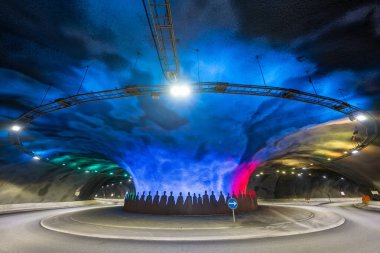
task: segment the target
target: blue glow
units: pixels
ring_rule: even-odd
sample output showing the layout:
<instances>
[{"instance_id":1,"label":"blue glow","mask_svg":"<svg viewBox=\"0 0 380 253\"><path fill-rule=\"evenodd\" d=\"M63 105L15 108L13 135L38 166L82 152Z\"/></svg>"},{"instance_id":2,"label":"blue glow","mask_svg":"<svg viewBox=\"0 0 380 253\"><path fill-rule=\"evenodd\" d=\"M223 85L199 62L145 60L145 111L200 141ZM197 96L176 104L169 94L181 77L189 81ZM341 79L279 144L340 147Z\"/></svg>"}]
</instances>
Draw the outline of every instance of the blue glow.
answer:
<instances>
[{"instance_id":1,"label":"blue glow","mask_svg":"<svg viewBox=\"0 0 380 253\"><path fill-rule=\"evenodd\" d=\"M246 170L253 171L257 163L262 162L270 155L271 149L258 153L270 140L304 127L343 117L342 115L324 108L278 99L220 95L193 95L184 101L163 96L158 100L145 97L87 104L50 114L39 119L22 131L20 135L26 148L33 151L42 158L65 152L96 153L114 161L132 175L138 191L159 190L188 192L217 191L231 192L237 172ZM96 91L137 84L152 84L165 83L150 36L142 6L124 1L93 1L86 3L86 9L75 9L85 21L62 21L57 28L46 21L46 27L40 29L40 23L29 22L20 28L14 24L16 30L37 30L41 38L49 37L53 32L58 39L53 38L49 48L31 37L17 37L16 42L22 48L18 51L11 51L12 61L20 65L0 67L0 92L3 104L0 108L0 119L8 122L40 104L48 85L53 84L43 103L76 94L85 71L85 66L90 66L81 92ZM339 67L327 69L313 56L300 58L299 42L307 39L310 34L303 34L290 42L284 41L279 47L266 35L248 38L239 32L239 23L232 7L226 11L232 15L224 15L228 21L221 19L210 19L208 25L186 26L187 16L182 14L193 7L193 1L187 1L182 6L178 3L173 5L174 19L182 78L191 82L198 82L198 64L195 49L199 47L200 80L212 82L222 81L247 84L264 84L255 57L259 55L267 85L297 89L314 93L305 71L309 71L319 94L344 100L366 110L376 109L380 92L378 87L370 82L380 74L376 68L356 69ZM6 141L1 141L1 153L10 162L17 161L17 156L7 157L9 150L18 154ZM199 20L207 20L206 15L199 14ZM1 139L6 140L6 133L2 132ZM19 154L22 159L31 159L26 156ZM317 46L310 40L310 45Z\"/></svg>"}]
</instances>

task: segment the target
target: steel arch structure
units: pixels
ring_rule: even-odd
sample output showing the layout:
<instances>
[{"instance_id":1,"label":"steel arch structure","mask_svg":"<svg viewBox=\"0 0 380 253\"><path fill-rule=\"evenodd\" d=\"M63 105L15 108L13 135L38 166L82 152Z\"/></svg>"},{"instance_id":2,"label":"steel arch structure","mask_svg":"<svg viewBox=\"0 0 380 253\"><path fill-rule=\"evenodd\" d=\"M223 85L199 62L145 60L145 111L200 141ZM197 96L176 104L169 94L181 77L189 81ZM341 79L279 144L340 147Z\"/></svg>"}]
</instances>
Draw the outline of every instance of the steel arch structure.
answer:
<instances>
[{"instance_id":1,"label":"steel arch structure","mask_svg":"<svg viewBox=\"0 0 380 253\"><path fill-rule=\"evenodd\" d=\"M223 82L205 82L201 83L194 83L190 85L192 93L205 93L228 94L259 96L279 98L297 101L322 106L347 115L353 121L356 115L361 114L365 115L369 119L365 122L361 122L365 127L367 131L366 137L355 149L361 149L370 144L377 137L377 125L375 119L368 113L358 108L343 101L327 97L292 89L268 86L238 84L234 84ZM148 96L157 97L170 93L170 85L132 85L121 88L95 92L85 93L58 99L54 101L35 108L23 114L13 122L23 127L40 117L52 112L91 102L124 98L139 96ZM9 136L12 143L21 147L25 153L32 154L34 153L24 149L17 132L10 131Z\"/></svg>"}]
</instances>

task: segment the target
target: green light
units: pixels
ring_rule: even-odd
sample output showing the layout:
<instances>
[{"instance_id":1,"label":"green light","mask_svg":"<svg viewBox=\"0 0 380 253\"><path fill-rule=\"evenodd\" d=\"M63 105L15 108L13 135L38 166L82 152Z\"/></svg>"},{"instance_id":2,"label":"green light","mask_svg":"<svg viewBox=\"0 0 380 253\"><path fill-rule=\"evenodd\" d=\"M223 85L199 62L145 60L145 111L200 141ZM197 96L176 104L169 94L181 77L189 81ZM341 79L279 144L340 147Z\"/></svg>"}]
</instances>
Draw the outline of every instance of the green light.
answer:
<instances>
[{"instance_id":1,"label":"green light","mask_svg":"<svg viewBox=\"0 0 380 253\"><path fill-rule=\"evenodd\" d=\"M128 174L126 173L125 172L124 177L128 177Z\"/></svg>"},{"instance_id":2,"label":"green light","mask_svg":"<svg viewBox=\"0 0 380 253\"><path fill-rule=\"evenodd\" d=\"M114 175L114 172L109 172L109 175L112 175L110 176Z\"/></svg>"}]
</instances>

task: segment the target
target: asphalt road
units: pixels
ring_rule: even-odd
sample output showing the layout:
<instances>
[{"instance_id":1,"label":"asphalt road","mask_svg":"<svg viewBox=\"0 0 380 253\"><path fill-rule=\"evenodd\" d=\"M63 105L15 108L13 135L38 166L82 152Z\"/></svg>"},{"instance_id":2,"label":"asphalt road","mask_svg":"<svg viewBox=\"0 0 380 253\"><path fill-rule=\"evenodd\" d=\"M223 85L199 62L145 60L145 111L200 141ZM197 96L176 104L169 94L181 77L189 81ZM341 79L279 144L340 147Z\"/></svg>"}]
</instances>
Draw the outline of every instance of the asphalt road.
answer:
<instances>
[{"instance_id":1,"label":"asphalt road","mask_svg":"<svg viewBox=\"0 0 380 253\"><path fill-rule=\"evenodd\" d=\"M50 231L41 227L39 223L41 219L70 211L84 209L82 208L52 210L4 215L0 215L0 252L14 252L41 253L46 252L50 253L63 252L105 252L109 253L116 252L141 252L145 253L154 252L215 252L219 253L228 252L234 253L247 252L274 252L278 253L285 252L343 252L347 253L354 252L380 252L380 212L362 210L354 207L323 206L327 210L336 212L347 220L342 226L325 231L302 235L272 238L246 240L209 242L161 242L131 241L107 239L99 239L74 236Z\"/></svg>"}]
</instances>

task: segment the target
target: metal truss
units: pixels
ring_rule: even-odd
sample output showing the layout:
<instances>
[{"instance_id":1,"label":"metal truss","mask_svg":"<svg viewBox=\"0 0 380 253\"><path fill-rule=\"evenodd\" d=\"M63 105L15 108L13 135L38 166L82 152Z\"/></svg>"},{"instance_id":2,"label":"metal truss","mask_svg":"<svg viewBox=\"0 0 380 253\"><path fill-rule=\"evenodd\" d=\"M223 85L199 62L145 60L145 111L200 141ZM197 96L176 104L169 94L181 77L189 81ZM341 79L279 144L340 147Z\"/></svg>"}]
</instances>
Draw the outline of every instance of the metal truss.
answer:
<instances>
[{"instance_id":1,"label":"metal truss","mask_svg":"<svg viewBox=\"0 0 380 253\"><path fill-rule=\"evenodd\" d=\"M359 123L364 126L367 132L365 138L355 149L361 149L370 144L377 136L377 125L376 121L369 113L362 110L343 101L327 97L291 89L267 86L233 84L222 82L206 82L202 83L195 83L190 86L193 93L212 93L257 96L272 97L296 101L323 106L346 115L353 121L358 114L366 116L369 120ZM86 93L58 99L53 102L37 107L23 114L13 122L24 128L28 124L40 117L52 112L76 106L81 104L100 101L139 96L151 96L155 98L170 93L170 86L166 85L136 85L117 89ZM17 133L10 131L9 136L13 144L18 145L22 147L22 143ZM31 151L24 150L25 153L33 154Z\"/></svg>"},{"instance_id":2,"label":"metal truss","mask_svg":"<svg viewBox=\"0 0 380 253\"><path fill-rule=\"evenodd\" d=\"M174 81L177 79L179 71L179 66L173 25L169 0L143 0L144 7L152 35L159 59L162 71L168 81Z\"/></svg>"}]
</instances>

